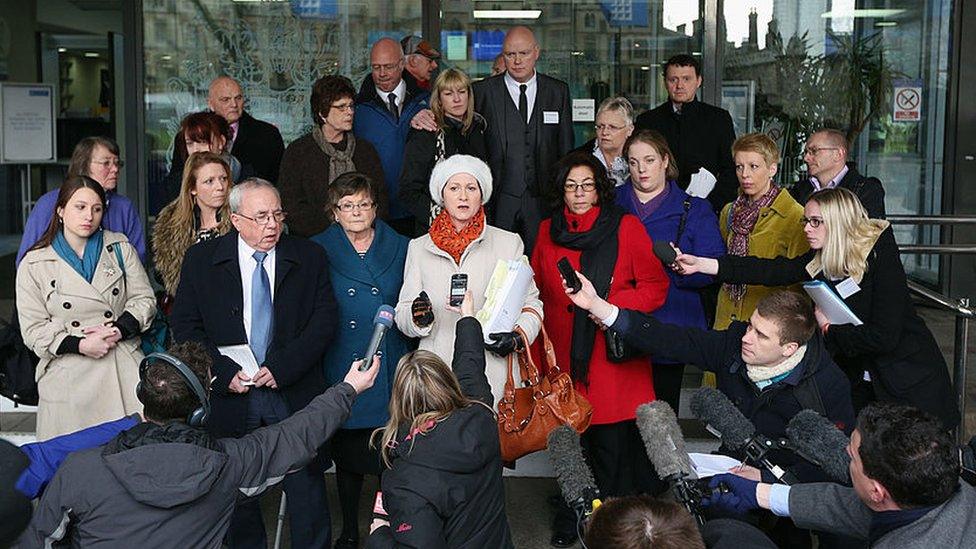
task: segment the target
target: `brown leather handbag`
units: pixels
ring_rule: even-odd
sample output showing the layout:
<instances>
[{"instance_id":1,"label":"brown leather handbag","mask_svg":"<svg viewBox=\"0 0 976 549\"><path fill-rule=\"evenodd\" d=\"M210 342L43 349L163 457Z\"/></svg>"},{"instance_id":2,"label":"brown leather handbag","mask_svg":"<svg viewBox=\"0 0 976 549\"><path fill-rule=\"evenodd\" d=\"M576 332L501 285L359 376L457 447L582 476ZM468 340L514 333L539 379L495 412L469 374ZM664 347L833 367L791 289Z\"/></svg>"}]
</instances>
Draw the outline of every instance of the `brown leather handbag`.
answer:
<instances>
[{"instance_id":1,"label":"brown leather handbag","mask_svg":"<svg viewBox=\"0 0 976 549\"><path fill-rule=\"evenodd\" d=\"M555 353L540 316L534 309L526 308L522 312L530 312L540 319L540 328L545 358L548 368L546 375L541 375L528 350L529 342L523 330L517 326L516 330L525 342L524 350L508 355L508 371L503 396L498 405L499 436L503 461L510 462L528 454L546 448L548 434L559 425L569 425L579 432L585 431L589 426L592 414L592 408L589 402L574 389L572 381L568 373L560 371L556 361ZM515 388L513 370L517 360L524 386Z\"/></svg>"}]
</instances>

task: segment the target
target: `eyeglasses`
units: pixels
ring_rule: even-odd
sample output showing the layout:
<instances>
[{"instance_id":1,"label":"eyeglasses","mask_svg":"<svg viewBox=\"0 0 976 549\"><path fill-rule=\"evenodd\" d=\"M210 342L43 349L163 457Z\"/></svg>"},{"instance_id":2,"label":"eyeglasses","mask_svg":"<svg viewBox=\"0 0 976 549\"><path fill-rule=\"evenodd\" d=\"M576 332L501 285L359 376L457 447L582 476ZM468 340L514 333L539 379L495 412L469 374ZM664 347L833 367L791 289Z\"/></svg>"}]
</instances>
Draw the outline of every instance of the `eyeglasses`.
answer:
<instances>
[{"instance_id":1,"label":"eyeglasses","mask_svg":"<svg viewBox=\"0 0 976 549\"><path fill-rule=\"evenodd\" d=\"M121 168L124 166L124 161L120 159L105 159L107 160L98 161L92 160L91 163L95 165L100 166L103 168L108 168L113 165L116 167Z\"/></svg>"},{"instance_id":2,"label":"eyeglasses","mask_svg":"<svg viewBox=\"0 0 976 549\"><path fill-rule=\"evenodd\" d=\"M567 193L575 193L578 189L582 189L585 192L591 192L596 189L596 185L594 182L578 183L568 183L570 182L564 184L564 191Z\"/></svg>"},{"instance_id":3,"label":"eyeglasses","mask_svg":"<svg viewBox=\"0 0 976 549\"><path fill-rule=\"evenodd\" d=\"M527 50L523 51L509 51L503 53L504 58L513 61L520 58L523 59L528 58L533 52L533 50Z\"/></svg>"},{"instance_id":4,"label":"eyeglasses","mask_svg":"<svg viewBox=\"0 0 976 549\"><path fill-rule=\"evenodd\" d=\"M819 217L812 217L808 218L804 216L801 220L801 225L805 226L808 224L814 228L818 228L824 224L823 218Z\"/></svg>"},{"instance_id":5,"label":"eyeglasses","mask_svg":"<svg viewBox=\"0 0 976 549\"><path fill-rule=\"evenodd\" d=\"M624 129L625 127L608 124L598 124L594 126L598 134L606 130L612 133L616 133Z\"/></svg>"},{"instance_id":6,"label":"eyeglasses","mask_svg":"<svg viewBox=\"0 0 976 549\"><path fill-rule=\"evenodd\" d=\"M806 147L803 152L803 156L816 156L820 152L826 150L839 150L839 147Z\"/></svg>"},{"instance_id":7,"label":"eyeglasses","mask_svg":"<svg viewBox=\"0 0 976 549\"><path fill-rule=\"evenodd\" d=\"M375 203L371 201L364 201L359 203L347 202L335 205L335 208L345 213L349 213L355 210L359 211L372 209L374 207Z\"/></svg>"},{"instance_id":8,"label":"eyeglasses","mask_svg":"<svg viewBox=\"0 0 976 549\"><path fill-rule=\"evenodd\" d=\"M246 219L250 220L261 226L267 226L273 218L277 224L283 223L287 215L285 211L279 210L271 213L265 212L260 213L253 217L242 214L238 212L234 212L234 214Z\"/></svg>"},{"instance_id":9,"label":"eyeglasses","mask_svg":"<svg viewBox=\"0 0 976 549\"><path fill-rule=\"evenodd\" d=\"M377 72L382 70L388 72L392 71L396 69L401 65L399 61L395 63L385 64L372 64L371 67L372 71Z\"/></svg>"},{"instance_id":10,"label":"eyeglasses","mask_svg":"<svg viewBox=\"0 0 976 549\"><path fill-rule=\"evenodd\" d=\"M331 108L341 111L354 111L356 105L352 102L344 104L335 104L331 105Z\"/></svg>"}]
</instances>

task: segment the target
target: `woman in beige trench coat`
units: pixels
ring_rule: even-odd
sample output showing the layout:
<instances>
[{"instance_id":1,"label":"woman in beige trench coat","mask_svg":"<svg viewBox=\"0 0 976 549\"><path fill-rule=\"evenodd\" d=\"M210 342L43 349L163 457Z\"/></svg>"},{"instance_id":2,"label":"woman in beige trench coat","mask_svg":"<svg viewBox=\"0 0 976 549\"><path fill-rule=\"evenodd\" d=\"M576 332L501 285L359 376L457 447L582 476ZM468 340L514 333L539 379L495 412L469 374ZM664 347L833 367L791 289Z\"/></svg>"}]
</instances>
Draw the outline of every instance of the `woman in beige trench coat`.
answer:
<instances>
[{"instance_id":1,"label":"woman in beige trench coat","mask_svg":"<svg viewBox=\"0 0 976 549\"><path fill-rule=\"evenodd\" d=\"M100 224L105 205L105 194L100 184L85 176L70 177L61 187L54 215L47 230L32 250L26 254L17 271L16 300L23 340L40 359L36 372L39 395L36 438L43 440L141 411L135 389L139 379L138 366L143 356L139 348L139 334L149 326L155 314L155 300L145 271L134 248L123 234L102 230Z\"/></svg>"}]
</instances>

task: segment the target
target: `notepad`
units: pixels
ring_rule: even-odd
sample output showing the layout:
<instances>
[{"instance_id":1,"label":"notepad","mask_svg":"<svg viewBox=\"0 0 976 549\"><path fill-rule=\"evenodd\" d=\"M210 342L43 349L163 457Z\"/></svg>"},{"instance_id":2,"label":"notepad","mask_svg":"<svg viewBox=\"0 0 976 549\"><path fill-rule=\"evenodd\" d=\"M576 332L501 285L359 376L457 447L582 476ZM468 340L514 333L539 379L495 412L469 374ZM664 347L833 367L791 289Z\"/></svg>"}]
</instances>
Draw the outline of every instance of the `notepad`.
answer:
<instances>
[{"instance_id":1,"label":"notepad","mask_svg":"<svg viewBox=\"0 0 976 549\"><path fill-rule=\"evenodd\" d=\"M251 349L247 344L238 344L240 345L219 346L218 349L221 355L228 357L241 367L245 374L252 378L258 373L259 367ZM242 382L242 385L254 385L253 381Z\"/></svg>"},{"instance_id":2,"label":"notepad","mask_svg":"<svg viewBox=\"0 0 976 549\"><path fill-rule=\"evenodd\" d=\"M844 301L827 284L822 281L817 280L803 284L803 288L823 314L827 317L829 323L838 325L851 324L856 326L864 324L850 309Z\"/></svg>"}]
</instances>

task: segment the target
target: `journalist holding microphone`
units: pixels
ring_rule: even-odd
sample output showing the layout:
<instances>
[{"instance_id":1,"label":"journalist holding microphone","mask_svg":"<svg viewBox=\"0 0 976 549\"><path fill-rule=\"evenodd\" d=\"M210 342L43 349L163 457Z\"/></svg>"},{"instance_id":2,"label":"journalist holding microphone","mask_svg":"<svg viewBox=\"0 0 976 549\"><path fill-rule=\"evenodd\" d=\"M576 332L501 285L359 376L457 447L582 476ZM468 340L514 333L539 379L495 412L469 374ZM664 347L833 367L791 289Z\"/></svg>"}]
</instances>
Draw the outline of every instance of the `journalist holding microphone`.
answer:
<instances>
[{"instance_id":1,"label":"journalist holding microphone","mask_svg":"<svg viewBox=\"0 0 976 549\"><path fill-rule=\"evenodd\" d=\"M812 250L795 258L779 257L772 259L727 255L715 260L684 254L677 257L675 268L684 274L700 273L715 274L720 281L778 286L813 280L821 281L846 304L863 324L833 324L818 308L817 319L828 349L853 382L855 407L859 409L875 398L883 401L910 404L939 417L947 428L955 427L959 419L945 361L932 334L916 312L910 298L905 275L893 233L887 221L870 219L857 197L847 189L831 188L813 193L804 208L803 229Z\"/></svg>"},{"instance_id":2,"label":"journalist holding microphone","mask_svg":"<svg viewBox=\"0 0 976 549\"><path fill-rule=\"evenodd\" d=\"M381 481L383 507L389 518L374 520L367 546L371 549L398 547L429 548L514 548L506 515L501 456L497 423L493 410L492 390L485 373L487 363L480 323L474 317L474 300L469 289L459 308L451 308L461 318L456 322L452 366L448 366L438 355L426 350L413 351L404 356L398 364L390 405L390 420L374 433L374 442L389 469L383 473Z\"/></svg>"},{"instance_id":3,"label":"journalist holding microphone","mask_svg":"<svg viewBox=\"0 0 976 549\"><path fill-rule=\"evenodd\" d=\"M363 173L348 172L339 176L329 185L326 214L337 222L313 238L326 252L333 291L338 307L338 326L335 343L329 347L322 362L327 385L335 384L345 376L350 361L363 358L371 332L372 317L381 305L396 305L401 285L408 240L377 218L378 191L375 183ZM397 361L408 351L409 341L394 327L382 338L380 370L372 389L354 402L350 416L330 441L331 454L336 466L336 475L343 527L334 548L357 548L359 496L365 474L380 475L380 461L378 453L368 445L371 432L389 419L388 407Z\"/></svg>"}]
</instances>

